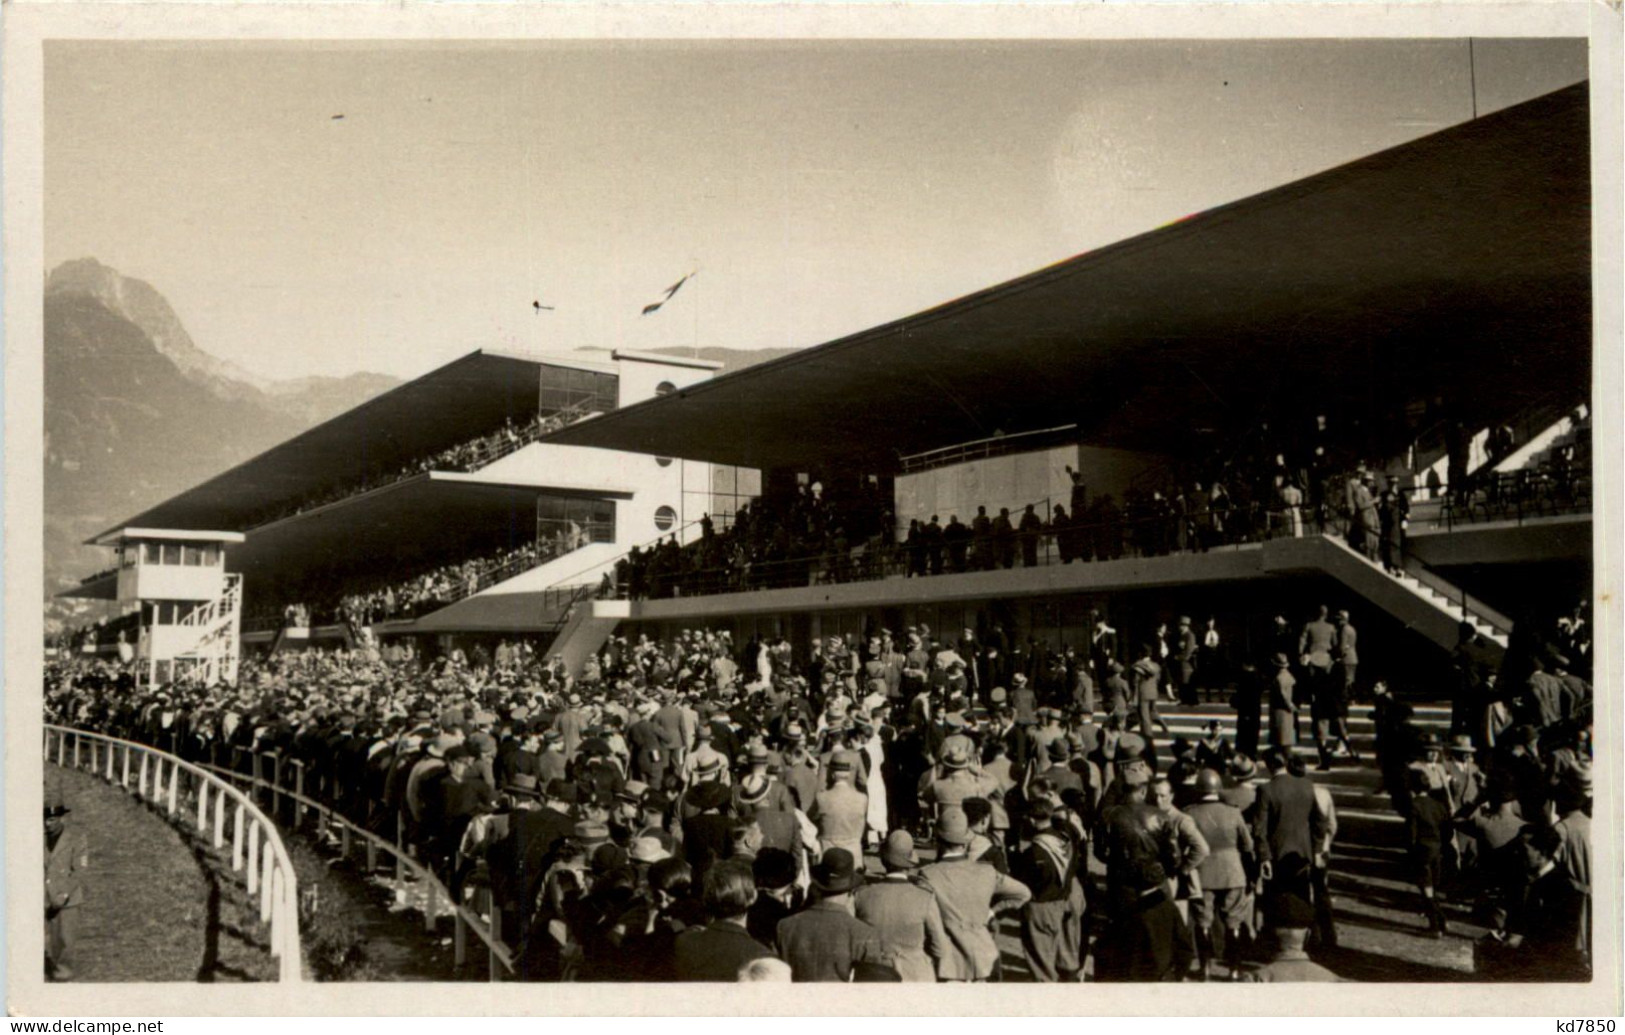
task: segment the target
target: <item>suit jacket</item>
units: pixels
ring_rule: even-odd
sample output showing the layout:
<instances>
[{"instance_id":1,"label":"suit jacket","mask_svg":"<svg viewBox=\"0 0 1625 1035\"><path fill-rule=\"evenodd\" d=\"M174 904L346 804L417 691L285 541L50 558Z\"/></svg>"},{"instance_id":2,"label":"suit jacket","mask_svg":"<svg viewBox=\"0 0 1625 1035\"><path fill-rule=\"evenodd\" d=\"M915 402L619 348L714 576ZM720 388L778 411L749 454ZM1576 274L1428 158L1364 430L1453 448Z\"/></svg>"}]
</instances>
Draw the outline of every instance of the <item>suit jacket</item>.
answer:
<instances>
[{"instance_id":1,"label":"suit jacket","mask_svg":"<svg viewBox=\"0 0 1625 1035\"><path fill-rule=\"evenodd\" d=\"M1220 890L1246 887L1247 877L1243 857L1253 853L1253 836L1240 810L1221 801L1192 803L1185 810L1211 851L1197 868L1203 890Z\"/></svg>"},{"instance_id":2,"label":"suit jacket","mask_svg":"<svg viewBox=\"0 0 1625 1035\"><path fill-rule=\"evenodd\" d=\"M810 811L818 792L822 789L824 774L815 756L805 755L798 759L793 759L787 756L784 760L783 779L785 784L790 791L797 807L805 811Z\"/></svg>"},{"instance_id":3,"label":"suit jacket","mask_svg":"<svg viewBox=\"0 0 1625 1035\"><path fill-rule=\"evenodd\" d=\"M816 794L807 815L817 826L823 847L843 847L853 851L854 856L861 862L861 846L867 820L867 797L844 781L839 781L832 786Z\"/></svg>"},{"instance_id":4,"label":"suit jacket","mask_svg":"<svg viewBox=\"0 0 1625 1035\"><path fill-rule=\"evenodd\" d=\"M746 810L742 814L751 816L762 832L764 847L775 847L788 852L796 858L802 847L800 822L793 810L783 810L772 808L765 804L752 810Z\"/></svg>"},{"instance_id":5,"label":"suit jacket","mask_svg":"<svg viewBox=\"0 0 1625 1035\"><path fill-rule=\"evenodd\" d=\"M1299 656L1307 655L1309 659L1309 666L1323 670L1329 670L1333 659L1333 651L1337 638L1337 628L1329 622L1317 619L1306 624L1299 639Z\"/></svg>"},{"instance_id":6,"label":"suit jacket","mask_svg":"<svg viewBox=\"0 0 1625 1035\"><path fill-rule=\"evenodd\" d=\"M967 857L955 857L928 865L920 871L921 880L936 896L950 947L939 961L938 975L944 981L984 980L991 976L999 957L999 951L988 925L995 913L1021 907L1031 899L1031 891L1021 882L1003 874L992 866Z\"/></svg>"},{"instance_id":7,"label":"suit jacket","mask_svg":"<svg viewBox=\"0 0 1625 1035\"><path fill-rule=\"evenodd\" d=\"M44 880L48 911L81 905L84 895L84 886L81 874L89 866L88 845L83 833L73 830L63 830L54 845L47 845L44 867Z\"/></svg>"},{"instance_id":8,"label":"suit jacket","mask_svg":"<svg viewBox=\"0 0 1625 1035\"><path fill-rule=\"evenodd\" d=\"M516 811L510 815L508 836L491 848L490 869L493 881L493 892L501 901L517 906L524 915L533 907L556 846L573 833L574 819L549 807Z\"/></svg>"},{"instance_id":9,"label":"suit jacket","mask_svg":"<svg viewBox=\"0 0 1625 1035\"><path fill-rule=\"evenodd\" d=\"M854 917L843 905L821 901L780 921L777 930L777 944L780 957L790 964L795 982L849 982L855 963L881 961L879 934L874 927Z\"/></svg>"},{"instance_id":10,"label":"suit jacket","mask_svg":"<svg viewBox=\"0 0 1625 1035\"><path fill-rule=\"evenodd\" d=\"M773 956L770 950L753 939L744 927L729 921L723 920L687 930L678 935L675 942L675 968L677 980L689 982L736 982L741 968L753 960Z\"/></svg>"},{"instance_id":11,"label":"suit jacket","mask_svg":"<svg viewBox=\"0 0 1625 1035\"><path fill-rule=\"evenodd\" d=\"M935 982L937 961L949 947L936 896L901 877L889 877L860 889L855 895L854 910L857 918L876 929L882 954L891 964L904 982Z\"/></svg>"},{"instance_id":12,"label":"suit jacket","mask_svg":"<svg viewBox=\"0 0 1625 1035\"><path fill-rule=\"evenodd\" d=\"M1344 624L1338 630L1338 636L1336 646L1336 660L1345 665L1353 665L1358 663L1357 641L1358 637L1357 630L1350 624Z\"/></svg>"},{"instance_id":13,"label":"suit jacket","mask_svg":"<svg viewBox=\"0 0 1625 1035\"><path fill-rule=\"evenodd\" d=\"M1313 861L1316 846L1324 835L1324 819L1316 804L1313 781L1306 777L1299 777L1283 772L1273 777L1259 789L1256 804L1255 835L1260 861L1274 861L1296 853L1307 863Z\"/></svg>"},{"instance_id":14,"label":"suit jacket","mask_svg":"<svg viewBox=\"0 0 1625 1035\"><path fill-rule=\"evenodd\" d=\"M557 716L554 722L554 726L562 736L565 759L573 759L577 752L581 743L584 724L584 718L580 712L574 709L566 709Z\"/></svg>"},{"instance_id":15,"label":"suit jacket","mask_svg":"<svg viewBox=\"0 0 1625 1035\"><path fill-rule=\"evenodd\" d=\"M643 778L651 782L669 770L672 763L672 749L675 745L667 741L662 729L648 719L641 719L629 728L626 738L632 753L633 771Z\"/></svg>"}]
</instances>

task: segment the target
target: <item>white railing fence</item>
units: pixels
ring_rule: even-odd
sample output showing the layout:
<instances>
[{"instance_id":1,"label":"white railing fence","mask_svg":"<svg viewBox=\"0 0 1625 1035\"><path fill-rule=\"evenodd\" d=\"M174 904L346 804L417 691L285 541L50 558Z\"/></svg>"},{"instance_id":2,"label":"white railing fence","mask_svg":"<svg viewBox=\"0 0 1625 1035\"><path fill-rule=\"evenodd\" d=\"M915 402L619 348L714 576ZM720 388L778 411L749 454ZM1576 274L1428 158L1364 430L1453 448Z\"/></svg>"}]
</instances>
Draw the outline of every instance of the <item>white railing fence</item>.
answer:
<instances>
[{"instance_id":1,"label":"white railing fence","mask_svg":"<svg viewBox=\"0 0 1625 1035\"><path fill-rule=\"evenodd\" d=\"M349 862L359 846L365 854L365 872L370 876L379 869L379 855L392 860L395 884L401 889L414 882L424 893L422 910L426 932L434 933L443 910L449 910L453 923L454 969L460 972L466 963L469 934L487 949L487 977L492 982L511 978L517 966L514 949L502 941L501 912L492 901L488 888L466 886L462 900L456 898L432 869L419 860L403 836L404 822L397 814L393 841L351 820L338 809L306 794L306 767L298 758L286 758L277 751L256 752L230 746L230 767L206 764L201 767L223 779L246 786L248 794L270 799L271 816L280 818L295 833L311 824L315 833L335 836L342 857Z\"/></svg>"},{"instance_id":2,"label":"white railing fence","mask_svg":"<svg viewBox=\"0 0 1625 1035\"><path fill-rule=\"evenodd\" d=\"M295 871L275 825L249 797L205 767L186 762L173 755L139 743L67 727L45 725L45 759L61 767L90 772L133 793L173 818L184 811L199 833L221 852L229 839L231 870L241 879L250 898L258 897L260 923L268 925L270 954L278 961L279 982L293 984L302 982L298 897Z\"/></svg>"}]
</instances>

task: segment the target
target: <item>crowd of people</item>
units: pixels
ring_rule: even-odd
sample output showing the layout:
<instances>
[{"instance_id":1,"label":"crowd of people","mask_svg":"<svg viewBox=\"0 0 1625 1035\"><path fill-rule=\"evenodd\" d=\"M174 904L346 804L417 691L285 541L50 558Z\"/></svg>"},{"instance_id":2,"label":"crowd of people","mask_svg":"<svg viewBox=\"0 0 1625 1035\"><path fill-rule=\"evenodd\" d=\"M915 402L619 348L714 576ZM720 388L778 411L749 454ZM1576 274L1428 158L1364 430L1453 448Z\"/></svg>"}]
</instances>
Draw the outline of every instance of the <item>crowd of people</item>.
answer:
<instances>
[{"instance_id":1,"label":"crowd of people","mask_svg":"<svg viewBox=\"0 0 1625 1035\"><path fill-rule=\"evenodd\" d=\"M245 630L332 623L345 623L358 631L382 620L417 618L461 599L502 579L533 567L580 545L578 537L544 537L410 574L375 569L364 579L337 580L320 586L305 585L296 590L302 600L279 604L272 599L245 612Z\"/></svg>"},{"instance_id":2,"label":"crowd of people","mask_svg":"<svg viewBox=\"0 0 1625 1035\"><path fill-rule=\"evenodd\" d=\"M376 470L329 485L310 495L281 503L255 514L242 523L245 528L257 527L313 510L348 497L375 490L432 471L472 473L526 445L562 428L583 415L575 410L539 414L517 423L510 417L496 430L393 467Z\"/></svg>"},{"instance_id":3,"label":"crowd of people","mask_svg":"<svg viewBox=\"0 0 1625 1035\"><path fill-rule=\"evenodd\" d=\"M947 637L925 626L826 640L803 653L781 639L736 644L726 632L689 630L666 642L615 637L577 672L521 643L434 659L374 650L287 654L245 663L237 687L136 687L130 675L107 663L67 660L46 670L47 720L143 741L210 764L244 767L266 751L303 764L306 791L389 838L399 833L461 899L486 893L524 980L1068 981L1335 980L1323 960L1338 938L1329 892L1337 807L1294 750L1304 685L1325 764L1360 675L1352 625L1324 609L1300 625L1288 623L1228 679L1241 722L1233 739L1214 721L1201 736L1158 745L1157 699L1202 684L1200 640L1184 620L1167 659L1148 630L1122 636L1097 612L1086 643L1017 650L1005 629ZM1590 696L1576 659L1584 621L1572 615L1510 691L1500 692L1490 653L1466 634L1457 658L1460 733L1443 745L1374 679L1378 765L1405 827L1410 875L1429 931L1449 934L1444 905L1467 902L1488 934L1479 944L1480 969L1496 975L1582 980L1589 967Z\"/></svg>"}]
</instances>

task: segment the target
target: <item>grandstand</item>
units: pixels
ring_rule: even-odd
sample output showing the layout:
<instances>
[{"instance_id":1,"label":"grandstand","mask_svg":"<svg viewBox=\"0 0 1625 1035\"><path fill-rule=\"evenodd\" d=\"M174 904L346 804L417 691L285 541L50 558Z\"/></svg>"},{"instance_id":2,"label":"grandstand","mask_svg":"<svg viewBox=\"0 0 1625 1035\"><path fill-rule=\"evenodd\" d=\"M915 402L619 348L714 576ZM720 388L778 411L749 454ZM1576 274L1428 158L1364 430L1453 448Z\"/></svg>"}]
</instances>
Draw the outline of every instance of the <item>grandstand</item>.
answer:
<instances>
[{"instance_id":1,"label":"grandstand","mask_svg":"<svg viewBox=\"0 0 1625 1035\"><path fill-rule=\"evenodd\" d=\"M1386 928L1411 938L1391 900L1411 887L1401 800L1406 748L1387 743L1374 684L1396 690L1418 735L1467 736L1466 708L1451 710L1461 649L1516 689L1564 616L1592 595L1590 180L1584 83L1086 254L914 315L723 377L701 361L618 351L607 360L473 352L114 527L95 540L118 550L117 564L69 592L130 602L120 633L155 684L178 678L199 657L204 681L230 681L237 657L317 646L412 645L419 658L474 658L419 671L430 699L466 675L501 713L441 724L523 727L527 716L558 722L587 696L653 712L706 683L678 645L723 630L717 694L739 720L775 680L754 680L764 644L788 656L779 681L819 695L820 644L872 662L882 631L968 661L970 697L942 719L988 725L1017 673L1034 681L1039 699L1122 722L1121 710L1076 701L1062 676L1168 650L1181 615L1210 632L1193 686L1162 670L1180 702L1139 718L1152 766L1215 730L1257 756L1257 724L1274 721L1257 671L1297 664L1299 629L1323 607L1344 610L1359 633L1358 681L1350 658L1345 753L1270 733L1283 749L1313 760L1342 826L1329 855L1339 907L1372 957L1438 967L1411 980L1480 972L1471 942L1395 949ZM259 784L254 737L321 773L320 750L293 737L323 721L312 707L237 744L200 743ZM328 767L324 790L405 844L399 798ZM260 670L332 695L357 655L304 653ZM179 607L147 565L207 568L218 595ZM520 639L536 663L487 682L477 668ZM379 744L434 715L390 704ZM165 630L231 622L230 650ZM932 727L892 688L891 700L894 727ZM671 668L630 674L629 656L670 652ZM1096 630L1109 621L1117 643L1094 654ZM914 794L890 794L901 830ZM605 652L614 636L652 643ZM548 654L580 682L556 680Z\"/></svg>"},{"instance_id":2,"label":"grandstand","mask_svg":"<svg viewBox=\"0 0 1625 1035\"><path fill-rule=\"evenodd\" d=\"M1334 600L1373 633L1371 668L1423 692L1466 620L1498 647L1512 646L1522 616L1564 610L1590 593L1590 214L1585 83L1066 261L930 310L721 378L705 363L628 352L600 361L474 352L116 526L241 533L226 562L243 580L243 648L410 637L427 654L507 636L539 637L574 666L620 632L727 627L738 641L785 636L798 651L815 637L923 624L1057 646L1082 642L1090 611L1104 607L1137 639L1176 614L1225 614L1232 646L1251 653L1270 618ZM1031 504L1034 564L911 568L908 525L1008 509L1013 528ZM1345 482L1362 467L1409 503L1404 557L1391 571L1346 543ZM1300 507L1285 505L1267 482L1279 463L1307 495ZM110 597L118 582L104 573L69 593ZM772 531L803 511L820 514L813 530ZM1053 522L1059 505L1075 528L1065 537ZM747 528L732 528L735 511L749 500Z\"/></svg>"},{"instance_id":3,"label":"grandstand","mask_svg":"<svg viewBox=\"0 0 1625 1035\"><path fill-rule=\"evenodd\" d=\"M704 464L550 443L546 436L569 424L711 378L717 363L619 350L602 360L584 355L519 355L481 350L453 361L143 512L90 540L113 549L119 562L65 592L69 596L121 601L128 612L85 641L84 649L137 657L146 679L162 683L197 668L206 680L234 679L236 652L353 643L364 634L399 636L490 629L535 633L554 628L560 616L514 590L573 577L591 581L629 546L663 535L692 536L701 512L730 513L736 474ZM729 494L712 491L726 477Z\"/></svg>"}]
</instances>

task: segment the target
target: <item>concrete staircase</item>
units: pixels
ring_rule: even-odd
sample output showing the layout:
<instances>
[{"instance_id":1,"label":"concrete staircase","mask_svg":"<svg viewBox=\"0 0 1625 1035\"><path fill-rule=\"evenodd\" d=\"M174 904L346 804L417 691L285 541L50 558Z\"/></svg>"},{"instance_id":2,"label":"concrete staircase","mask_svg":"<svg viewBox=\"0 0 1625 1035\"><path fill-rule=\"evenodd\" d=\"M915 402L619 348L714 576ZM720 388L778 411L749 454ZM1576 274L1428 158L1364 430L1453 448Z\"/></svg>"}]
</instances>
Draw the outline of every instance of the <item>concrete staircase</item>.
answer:
<instances>
[{"instance_id":1,"label":"concrete staircase","mask_svg":"<svg viewBox=\"0 0 1625 1035\"><path fill-rule=\"evenodd\" d=\"M629 602L622 600L598 600L584 599L573 604L549 651L552 655L561 655L569 672L579 673L585 660L601 648L619 623L630 616Z\"/></svg>"},{"instance_id":2,"label":"concrete staircase","mask_svg":"<svg viewBox=\"0 0 1625 1035\"><path fill-rule=\"evenodd\" d=\"M1308 763L1312 780L1330 789L1337 812L1339 832L1334 845L1334 856L1348 856L1359 870L1381 870L1383 875L1403 875L1404 820L1394 812L1387 792L1381 789L1382 778L1375 757L1375 728L1370 704L1351 704L1347 722L1351 743L1360 756L1358 765L1345 758L1334 758L1331 772L1316 772L1318 760L1306 716L1300 723L1300 744L1293 750ZM1190 706L1168 703L1159 705L1159 714L1168 724L1173 736L1159 735L1154 739L1160 759L1171 759L1173 737L1182 737L1193 743L1204 735L1206 722L1217 719L1226 738L1234 744L1237 715L1231 707L1217 703ZM1449 731L1450 709L1449 704L1413 703L1415 724L1445 739ZM1268 715L1261 714L1261 735L1267 743Z\"/></svg>"},{"instance_id":3,"label":"concrete staircase","mask_svg":"<svg viewBox=\"0 0 1625 1035\"><path fill-rule=\"evenodd\" d=\"M1395 577L1335 536L1319 535L1293 539L1278 539L1264 543L1264 570L1278 572L1317 572L1327 574L1448 651L1455 648L1459 638L1459 623L1468 620L1485 639L1505 650L1512 631L1511 621L1416 562L1409 563L1404 574Z\"/></svg>"}]
</instances>

